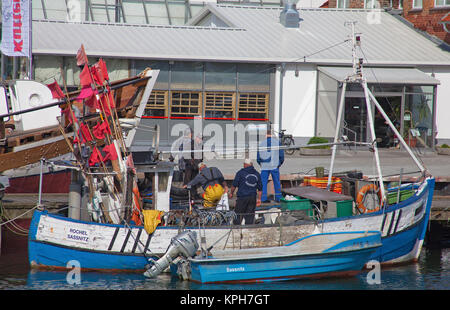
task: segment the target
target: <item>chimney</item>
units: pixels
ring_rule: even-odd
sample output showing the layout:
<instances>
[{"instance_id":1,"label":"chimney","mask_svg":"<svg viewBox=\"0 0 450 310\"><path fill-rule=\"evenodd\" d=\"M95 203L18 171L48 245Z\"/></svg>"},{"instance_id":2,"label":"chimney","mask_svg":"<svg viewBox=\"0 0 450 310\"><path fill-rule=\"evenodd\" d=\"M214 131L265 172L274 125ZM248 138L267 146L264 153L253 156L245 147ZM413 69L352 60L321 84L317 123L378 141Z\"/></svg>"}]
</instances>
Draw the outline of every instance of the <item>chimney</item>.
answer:
<instances>
[{"instance_id":1,"label":"chimney","mask_svg":"<svg viewBox=\"0 0 450 310\"><path fill-rule=\"evenodd\" d=\"M289 28L298 28L300 19L298 10L296 8L296 4L287 2L284 7L280 15L280 23L286 27Z\"/></svg>"}]
</instances>

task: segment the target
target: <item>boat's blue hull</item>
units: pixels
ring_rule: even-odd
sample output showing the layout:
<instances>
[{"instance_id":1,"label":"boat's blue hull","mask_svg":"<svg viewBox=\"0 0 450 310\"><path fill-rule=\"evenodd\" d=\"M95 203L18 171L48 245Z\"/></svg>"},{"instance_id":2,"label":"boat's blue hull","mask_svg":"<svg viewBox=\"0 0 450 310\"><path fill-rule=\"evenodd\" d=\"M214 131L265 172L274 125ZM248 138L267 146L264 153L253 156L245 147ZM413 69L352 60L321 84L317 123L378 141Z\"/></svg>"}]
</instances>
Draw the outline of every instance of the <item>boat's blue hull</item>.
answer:
<instances>
[{"instance_id":1,"label":"boat's blue hull","mask_svg":"<svg viewBox=\"0 0 450 310\"><path fill-rule=\"evenodd\" d=\"M36 238L41 216L48 216L59 219L63 219L66 227L70 227L73 223L82 223L84 222L49 214L45 211L35 211L30 226L28 241L28 254L30 265L35 268L56 269L71 269L74 263L83 270L92 270L114 272L119 272L123 271L128 272L134 271L138 272L145 271L145 267L148 262L149 254L146 258L143 253L126 253L123 251L113 251L82 249L61 244L58 244L56 240L43 241ZM100 224L96 223L95 226L116 228L123 227L123 225L116 225ZM155 256L150 258L157 258Z\"/></svg>"},{"instance_id":2,"label":"boat's blue hull","mask_svg":"<svg viewBox=\"0 0 450 310\"><path fill-rule=\"evenodd\" d=\"M383 219L382 232L386 226L387 228L387 233L382 238L382 245L371 257L372 260L376 260L381 263L394 264L417 260L426 235L431 212L432 201L435 183L435 179L434 178L427 181L428 182L427 189L422 195L427 196L426 203L414 211L418 212L421 207L425 209L424 214L421 220L415 224L400 232L397 232L397 223L399 222L402 215L402 208L410 203L415 199L411 198L399 204L394 210L389 223Z\"/></svg>"},{"instance_id":3,"label":"boat's blue hull","mask_svg":"<svg viewBox=\"0 0 450 310\"><path fill-rule=\"evenodd\" d=\"M196 259L190 260L191 272L191 280L195 282L204 283L232 283L282 281L303 278L318 278L340 276L352 276L358 274L369 260L371 255L381 244L380 233L356 240L350 240L349 242L359 245L357 249L349 250L342 250L309 254L301 254L301 248L298 255L288 256L278 255L259 257L246 258L245 255L240 256L239 251L233 259L218 259L213 256L212 258ZM344 242L336 246L343 246L348 242ZM283 246L278 252L282 252Z\"/></svg>"},{"instance_id":4,"label":"boat's blue hull","mask_svg":"<svg viewBox=\"0 0 450 310\"><path fill-rule=\"evenodd\" d=\"M36 262L35 267L43 266L55 269L69 269L73 268L73 262L84 270L101 270L111 272L130 272L134 271L138 272L145 271L145 266L149 261L141 254L135 255L115 254L105 253L94 251L82 251L78 249L64 247L42 242L30 241L28 249L30 261Z\"/></svg>"},{"instance_id":5,"label":"boat's blue hull","mask_svg":"<svg viewBox=\"0 0 450 310\"><path fill-rule=\"evenodd\" d=\"M104 271L112 270L117 271L139 271L144 270L148 260L143 254L142 248L139 252L138 243L146 247L150 245L148 253L162 254L151 249L151 247L163 238L167 239L167 246L162 243L165 251L172 235L178 234L178 227L158 227L155 236L146 234L142 227L132 226L133 233L126 233L130 230L125 225L112 225L78 221L50 214L45 211L35 211L30 225L29 238L29 262L32 267L57 268L68 268L67 264L71 259L79 262L82 269L88 269ZM418 197L412 197L391 208L383 214L376 213L333 220L337 222L354 221L363 218L371 219L372 218L386 216L386 220L373 222L380 223L371 228L361 227L355 230L369 229L382 231L382 246L369 256L367 260L376 260L382 263L401 263L417 260L424 240L429 220L434 184L434 179L429 179L426 190ZM76 224L84 225L92 229L107 228L111 231L110 235L104 238L110 238L103 247L81 248L85 245L69 246L56 239L52 239L54 234L47 233L44 239L38 236L38 227L46 224L39 223L44 216L60 221L65 230ZM411 225L406 225L401 229L398 223L404 221L407 208L424 197L428 197L425 203L412 211L417 213L420 220ZM332 228L332 231L344 231L349 229L339 228ZM112 236L112 232L119 231L119 228L121 232ZM139 242L133 239L140 234ZM114 243L115 235L119 235ZM325 273L333 271L324 270Z\"/></svg>"}]
</instances>

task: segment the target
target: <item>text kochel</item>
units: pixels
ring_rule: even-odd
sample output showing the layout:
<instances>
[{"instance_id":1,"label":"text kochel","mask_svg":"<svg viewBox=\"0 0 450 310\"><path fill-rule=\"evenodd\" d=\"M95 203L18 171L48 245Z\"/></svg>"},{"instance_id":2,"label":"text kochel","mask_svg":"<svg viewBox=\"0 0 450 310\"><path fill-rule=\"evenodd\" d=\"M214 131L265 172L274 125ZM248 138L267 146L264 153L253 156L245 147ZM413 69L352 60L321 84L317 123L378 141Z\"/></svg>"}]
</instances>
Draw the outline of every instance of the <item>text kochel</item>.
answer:
<instances>
[{"instance_id":1,"label":"text kochel","mask_svg":"<svg viewBox=\"0 0 450 310\"><path fill-rule=\"evenodd\" d=\"M21 5L20 0L14 0L13 5L13 31L14 47L14 51L17 52L22 52L23 47L22 30L22 9Z\"/></svg>"}]
</instances>

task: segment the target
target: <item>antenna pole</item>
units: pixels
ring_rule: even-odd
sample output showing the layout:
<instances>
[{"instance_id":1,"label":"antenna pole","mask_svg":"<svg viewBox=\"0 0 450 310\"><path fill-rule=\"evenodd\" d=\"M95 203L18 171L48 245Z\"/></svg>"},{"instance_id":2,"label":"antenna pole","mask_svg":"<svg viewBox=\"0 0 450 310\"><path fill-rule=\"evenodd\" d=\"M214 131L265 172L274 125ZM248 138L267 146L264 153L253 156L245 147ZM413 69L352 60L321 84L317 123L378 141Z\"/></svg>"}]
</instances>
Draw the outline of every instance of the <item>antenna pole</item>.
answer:
<instances>
[{"instance_id":1,"label":"antenna pole","mask_svg":"<svg viewBox=\"0 0 450 310\"><path fill-rule=\"evenodd\" d=\"M352 51L353 75L348 77L347 80L351 82L360 83L363 88L366 104L369 126L371 134L372 142L378 175L379 182L379 186L381 193L382 199L381 203L382 205L386 202L386 197L381 168L377 144L371 105L370 100L371 102L370 92L368 88L366 79L362 76L362 65L363 61L357 57L357 52L356 54L357 47L360 47L360 36L355 33L355 27L356 21L352 21L350 22L345 22L345 25L350 25L352 32L352 44L353 42ZM376 105L377 109L381 106Z\"/></svg>"}]
</instances>

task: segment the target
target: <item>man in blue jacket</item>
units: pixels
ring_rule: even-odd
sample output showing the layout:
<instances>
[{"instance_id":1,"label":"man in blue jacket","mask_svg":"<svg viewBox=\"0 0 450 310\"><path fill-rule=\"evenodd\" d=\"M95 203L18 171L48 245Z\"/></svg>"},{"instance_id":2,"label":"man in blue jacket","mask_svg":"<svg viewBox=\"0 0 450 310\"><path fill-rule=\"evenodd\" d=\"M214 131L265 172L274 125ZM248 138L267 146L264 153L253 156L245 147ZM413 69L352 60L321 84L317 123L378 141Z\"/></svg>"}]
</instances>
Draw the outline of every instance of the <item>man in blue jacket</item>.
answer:
<instances>
[{"instance_id":1,"label":"man in blue jacket","mask_svg":"<svg viewBox=\"0 0 450 310\"><path fill-rule=\"evenodd\" d=\"M235 209L237 217L234 221L234 225L240 225L243 217L245 220L245 224L254 224L256 206L261 204L261 192L262 188L261 177L258 171L254 168L251 159L245 159L243 168L239 170L234 179L229 194L229 198L231 199L236 188L238 188L237 194L237 199Z\"/></svg>"},{"instance_id":2,"label":"man in blue jacket","mask_svg":"<svg viewBox=\"0 0 450 310\"><path fill-rule=\"evenodd\" d=\"M262 190L262 202L269 202L267 195L267 185L269 176L271 174L274 186L275 194L274 200L279 203L281 196L281 186L279 168L284 162L284 150L280 149L280 143L277 138L272 136L271 130L269 129L266 136L268 138L260 144L257 154L257 161L261 168L261 176L263 189Z\"/></svg>"}]
</instances>

